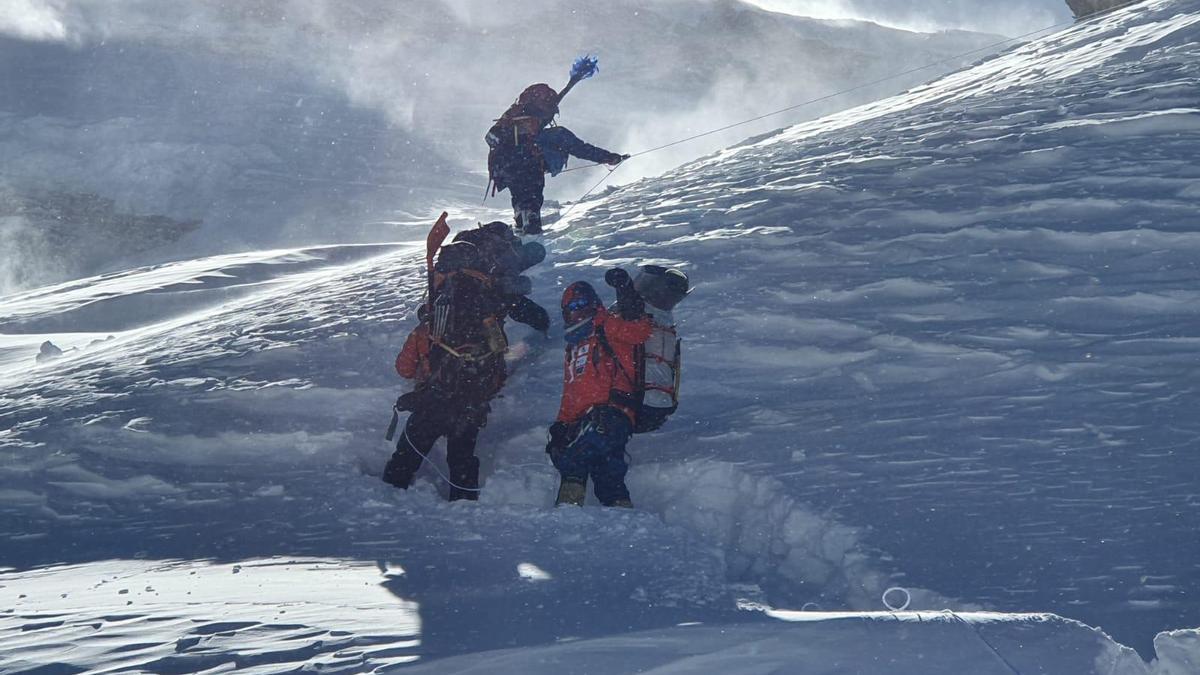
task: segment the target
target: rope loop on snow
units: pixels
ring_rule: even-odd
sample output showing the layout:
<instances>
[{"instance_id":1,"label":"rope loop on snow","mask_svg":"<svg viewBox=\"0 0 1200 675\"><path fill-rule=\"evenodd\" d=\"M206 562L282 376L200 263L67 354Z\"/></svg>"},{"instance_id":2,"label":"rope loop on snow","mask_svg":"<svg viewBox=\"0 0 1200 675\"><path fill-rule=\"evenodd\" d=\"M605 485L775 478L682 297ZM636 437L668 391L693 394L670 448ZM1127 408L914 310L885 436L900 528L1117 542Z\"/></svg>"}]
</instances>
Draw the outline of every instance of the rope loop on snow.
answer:
<instances>
[{"instance_id":1,"label":"rope loop on snow","mask_svg":"<svg viewBox=\"0 0 1200 675\"><path fill-rule=\"evenodd\" d=\"M884 591L881 597L881 601L888 610L895 612L903 611L908 608L911 602L911 594L906 588L895 586L889 588ZM887 597L894 592L901 592L904 596L904 602L899 606L895 606L890 603Z\"/></svg>"}]
</instances>

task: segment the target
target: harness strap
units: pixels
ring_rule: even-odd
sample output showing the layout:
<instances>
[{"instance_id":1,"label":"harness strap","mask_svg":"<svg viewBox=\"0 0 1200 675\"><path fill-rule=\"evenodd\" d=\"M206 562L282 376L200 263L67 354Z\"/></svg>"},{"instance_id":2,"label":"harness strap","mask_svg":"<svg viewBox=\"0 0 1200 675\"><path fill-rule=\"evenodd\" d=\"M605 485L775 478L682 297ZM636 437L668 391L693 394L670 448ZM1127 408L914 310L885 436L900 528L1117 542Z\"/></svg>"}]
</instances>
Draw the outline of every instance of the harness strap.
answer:
<instances>
[{"instance_id":1,"label":"harness strap","mask_svg":"<svg viewBox=\"0 0 1200 675\"><path fill-rule=\"evenodd\" d=\"M475 354L465 351L459 351L479 346L472 344L466 345L457 349L439 340L433 340L433 344L441 348L454 357L465 361L472 362L481 361L500 353L500 351L492 350L479 354Z\"/></svg>"},{"instance_id":2,"label":"harness strap","mask_svg":"<svg viewBox=\"0 0 1200 675\"><path fill-rule=\"evenodd\" d=\"M630 375L621 362L614 349L608 341L602 326L597 326L595 330L595 334L601 347L602 347L616 366L615 370L619 369L632 386L636 387L638 383L635 378Z\"/></svg>"}]
</instances>

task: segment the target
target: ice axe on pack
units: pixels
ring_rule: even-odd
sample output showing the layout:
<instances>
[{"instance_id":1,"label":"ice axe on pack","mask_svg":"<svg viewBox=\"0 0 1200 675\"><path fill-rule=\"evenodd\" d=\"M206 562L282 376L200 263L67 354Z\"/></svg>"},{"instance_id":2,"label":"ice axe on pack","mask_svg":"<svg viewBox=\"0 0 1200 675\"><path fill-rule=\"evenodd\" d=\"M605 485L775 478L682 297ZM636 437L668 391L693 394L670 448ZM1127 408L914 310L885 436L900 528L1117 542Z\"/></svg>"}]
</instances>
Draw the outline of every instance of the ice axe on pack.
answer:
<instances>
[{"instance_id":1,"label":"ice axe on pack","mask_svg":"<svg viewBox=\"0 0 1200 675\"><path fill-rule=\"evenodd\" d=\"M447 222L448 213L443 211L427 235L426 248L427 291L425 317L431 316L435 282L434 259L438 251L450 233L450 229ZM410 392L399 397L392 409L392 417L384 438L389 441L393 440L398 424L400 412L412 410L416 404L417 392Z\"/></svg>"},{"instance_id":2,"label":"ice axe on pack","mask_svg":"<svg viewBox=\"0 0 1200 675\"><path fill-rule=\"evenodd\" d=\"M447 221L448 213L443 211L440 216L432 227L427 236L426 256L427 270L427 299L428 311L432 313L432 306L435 281L434 258L450 232Z\"/></svg>"}]
</instances>

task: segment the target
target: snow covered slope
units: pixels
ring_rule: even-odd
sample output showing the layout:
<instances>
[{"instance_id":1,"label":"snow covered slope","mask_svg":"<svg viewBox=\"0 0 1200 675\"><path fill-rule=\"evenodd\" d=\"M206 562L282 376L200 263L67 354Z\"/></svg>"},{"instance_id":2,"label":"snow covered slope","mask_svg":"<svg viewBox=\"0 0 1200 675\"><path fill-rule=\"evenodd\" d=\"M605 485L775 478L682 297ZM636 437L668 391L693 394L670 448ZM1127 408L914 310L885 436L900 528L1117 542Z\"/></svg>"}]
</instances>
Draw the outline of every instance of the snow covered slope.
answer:
<instances>
[{"instance_id":1,"label":"snow covered slope","mask_svg":"<svg viewBox=\"0 0 1200 675\"><path fill-rule=\"evenodd\" d=\"M421 295L420 254L409 249L341 247L193 261L4 300L0 330L14 346L0 373L0 538L0 663L13 672L41 667L187 672L226 668L363 672L403 665L435 672L697 672L1080 673L1180 675L1200 664L1198 631L1158 632L1200 626L1195 444L1196 234L1200 4L1197 0L1158 0L1066 31L897 98L759 138L668 174L585 202L553 227L550 260L535 271L535 298L553 307L564 284L581 277L598 283L606 265L660 262L685 265L699 288L679 309L685 343L684 405L664 430L631 442L634 511L549 508L556 479L541 450L556 405L561 343L514 328L513 377L480 441L485 487L480 504L442 503L435 472L402 494L371 477L389 453L379 438L398 384L389 366ZM86 348L35 366L30 348L74 332ZM1093 625L1157 661L1148 664L1089 627L1047 615L991 615L976 610L1052 612ZM907 587L915 612L873 615L892 586Z\"/></svg>"},{"instance_id":2,"label":"snow covered slope","mask_svg":"<svg viewBox=\"0 0 1200 675\"><path fill-rule=\"evenodd\" d=\"M1200 16L1195 2L1156 2L1086 23L910 93L759 139L600 201L566 231L576 256L596 265L646 260L690 264L710 304L686 316L693 356L688 373L694 428L673 427L655 452L666 461L713 453L740 457L750 471L770 471L798 498L873 529L864 539L892 555L911 583L997 607L1051 609L1097 624L1146 649L1155 626L1198 624L1199 542L1191 533L1200 469L1188 453L1200 430L1193 422L1196 316L1195 216L1200 193L1197 35Z\"/></svg>"}]
</instances>

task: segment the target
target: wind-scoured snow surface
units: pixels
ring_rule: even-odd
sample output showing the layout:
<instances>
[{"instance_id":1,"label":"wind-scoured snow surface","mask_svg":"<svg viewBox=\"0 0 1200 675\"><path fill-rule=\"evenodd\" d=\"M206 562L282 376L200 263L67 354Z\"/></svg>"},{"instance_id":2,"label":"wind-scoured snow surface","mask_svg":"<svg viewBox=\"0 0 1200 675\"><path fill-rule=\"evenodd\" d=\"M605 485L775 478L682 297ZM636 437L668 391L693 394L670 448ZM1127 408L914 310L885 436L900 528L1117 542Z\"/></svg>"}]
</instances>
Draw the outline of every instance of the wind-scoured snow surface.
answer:
<instances>
[{"instance_id":1,"label":"wind-scoured snow surface","mask_svg":"<svg viewBox=\"0 0 1200 675\"><path fill-rule=\"evenodd\" d=\"M485 485L480 503L444 503L441 480L428 468L413 489L400 493L374 478L390 451L380 439L398 383L390 368L423 291L422 252L405 245L307 248L218 257L132 271L4 298L0 306L0 566L0 671L285 672L552 672L1077 673L1181 675L1200 665L1200 562L1195 353L1199 336L1196 212L1200 196L1200 1L1159 0L1080 25L905 95L757 139L670 173L579 204L546 238L552 258L535 270L535 298L553 309L563 285L617 264L668 263L685 267L698 287L677 311L685 341L683 405L663 430L631 441L633 510L551 509L556 477L541 449L559 394L561 343L513 326L512 377L479 441ZM879 614L889 587L907 588L910 611ZM46 339L66 351L60 359L34 362ZM492 215L465 211L453 219L460 228Z\"/></svg>"}]
</instances>

